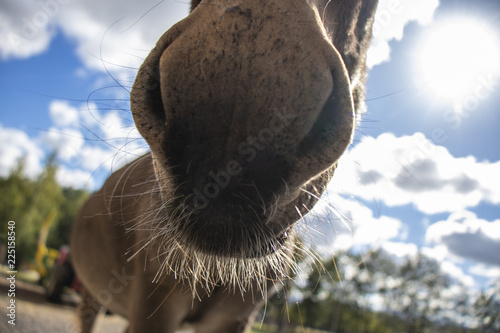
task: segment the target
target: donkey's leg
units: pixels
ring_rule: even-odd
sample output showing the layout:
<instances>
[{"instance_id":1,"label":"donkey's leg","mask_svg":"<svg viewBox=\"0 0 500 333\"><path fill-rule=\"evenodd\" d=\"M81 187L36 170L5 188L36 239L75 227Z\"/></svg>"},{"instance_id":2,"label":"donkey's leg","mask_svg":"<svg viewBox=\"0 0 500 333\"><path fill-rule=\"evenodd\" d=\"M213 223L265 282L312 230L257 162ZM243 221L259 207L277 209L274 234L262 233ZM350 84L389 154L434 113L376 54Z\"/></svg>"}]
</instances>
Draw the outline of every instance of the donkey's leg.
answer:
<instances>
[{"instance_id":1,"label":"donkey's leg","mask_svg":"<svg viewBox=\"0 0 500 333\"><path fill-rule=\"evenodd\" d=\"M81 293L82 298L80 303L77 309L77 314L79 318L80 330L81 333L91 333L92 329L98 313L101 307L101 306L90 294L83 286L82 295Z\"/></svg>"}]
</instances>

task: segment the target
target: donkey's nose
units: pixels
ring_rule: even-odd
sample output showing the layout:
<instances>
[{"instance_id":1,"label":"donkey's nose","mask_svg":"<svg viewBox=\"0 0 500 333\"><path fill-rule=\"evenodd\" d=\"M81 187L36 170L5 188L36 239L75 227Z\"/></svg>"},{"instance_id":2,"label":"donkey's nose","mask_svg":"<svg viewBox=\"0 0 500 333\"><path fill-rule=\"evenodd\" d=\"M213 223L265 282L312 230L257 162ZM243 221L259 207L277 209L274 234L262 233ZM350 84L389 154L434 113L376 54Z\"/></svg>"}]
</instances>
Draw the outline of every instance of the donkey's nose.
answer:
<instances>
[{"instance_id":1,"label":"donkey's nose","mask_svg":"<svg viewBox=\"0 0 500 333\"><path fill-rule=\"evenodd\" d=\"M334 164L350 143L354 121L350 82L341 57L328 38L316 9L307 1L291 1L237 0L219 1L203 0L187 19L173 27L161 38L140 69L131 97L134 119L139 130L149 144L155 161L155 171L162 182L172 182L173 193L161 193L166 200L174 200L184 214L181 230L190 230L191 240L207 237L215 241L201 251L213 253L229 252L225 238L236 244L248 238L248 232L266 235L248 241L243 246L246 250L259 248L270 239L279 239L285 230L294 222L293 218L275 217L297 201L304 185Z\"/></svg>"},{"instance_id":2,"label":"donkey's nose","mask_svg":"<svg viewBox=\"0 0 500 333\"><path fill-rule=\"evenodd\" d=\"M259 0L250 0L237 5L204 2L192 13L190 25L163 52L160 61L161 92L167 127L169 146L175 143L183 149L171 152L172 163L180 165L188 165L193 179L203 180L210 172L220 170L231 161L236 161L243 169L252 171L248 176L241 174L242 182L268 179L270 175L283 178L292 187L300 186L336 161L350 141L353 125L353 108L348 77L339 54L328 40L315 12L305 4L267 2L265 6ZM277 112L282 115L279 131L270 127L276 122Z\"/></svg>"}]
</instances>

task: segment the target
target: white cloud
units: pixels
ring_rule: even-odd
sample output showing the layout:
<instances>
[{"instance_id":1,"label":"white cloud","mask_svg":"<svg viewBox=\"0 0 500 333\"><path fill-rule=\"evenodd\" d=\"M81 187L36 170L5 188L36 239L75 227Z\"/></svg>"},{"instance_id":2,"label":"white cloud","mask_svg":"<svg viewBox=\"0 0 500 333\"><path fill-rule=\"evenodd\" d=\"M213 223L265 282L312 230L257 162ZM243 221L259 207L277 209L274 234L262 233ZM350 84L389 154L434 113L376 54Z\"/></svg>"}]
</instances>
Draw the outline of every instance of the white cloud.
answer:
<instances>
[{"instance_id":1,"label":"white cloud","mask_svg":"<svg viewBox=\"0 0 500 333\"><path fill-rule=\"evenodd\" d=\"M107 142L111 145L115 142L122 140L129 140L134 141L141 138L141 136L137 129L133 124L133 120L130 111L127 110L123 111L111 110L105 113L100 111L97 105L93 103L89 103L80 114L81 125L92 130L94 134L98 135L98 139Z\"/></svg>"},{"instance_id":2,"label":"white cloud","mask_svg":"<svg viewBox=\"0 0 500 333\"><path fill-rule=\"evenodd\" d=\"M19 161L24 159L24 164L25 172L29 177L34 177L40 173L42 169L42 159L44 156L43 150L39 148L38 144L25 133L17 129L5 128L0 124L0 176L6 177L17 165Z\"/></svg>"},{"instance_id":3,"label":"white cloud","mask_svg":"<svg viewBox=\"0 0 500 333\"><path fill-rule=\"evenodd\" d=\"M493 265L500 267L500 258L498 254L500 253L500 219L493 221L488 221L478 218L475 213L466 211L460 211L450 215L447 220L434 223L426 230L426 241L431 244L438 244L446 246L448 252L455 256L471 260L478 263Z\"/></svg>"},{"instance_id":4,"label":"white cloud","mask_svg":"<svg viewBox=\"0 0 500 333\"><path fill-rule=\"evenodd\" d=\"M380 244L389 239L395 238L399 235L402 228L402 222L394 218L383 216L375 220L370 213L371 221L367 218L355 216L353 221L354 225L354 233L353 238L354 244L360 245L371 244Z\"/></svg>"},{"instance_id":5,"label":"white cloud","mask_svg":"<svg viewBox=\"0 0 500 333\"><path fill-rule=\"evenodd\" d=\"M417 256L419 250L417 245L413 244L414 243L393 242L386 242L380 247L390 255L399 259L409 258L407 257L413 258Z\"/></svg>"},{"instance_id":6,"label":"white cloud","mask_svg":"<svg viewBox=\"0 0 500 333\"><path fill-rule=\"evenodd\" d=\"M90 189L94 188L94 181L91 173L86 171L75 169L70 169L63 166L59 166L56 178L59 184L65 187L79 188L83 188Z\"/></svg>"},{"instance_id":7,"label":"white cloud","mask_svg":"<svg viewBox=\"0 0 500 333\"><path fill-rule=\"evenodd\" d=\"M83 146L84 142L84 138L80 131L73 129L67 128L60 130L56 127L52 127L45 133L41 134L41 139L44 145L47 150L56 152L58 157L65 161L68 161L78 155L79 152Z\"/></svg>"},{"instance_id":8,"label":"white cloud","mask_svg":"<svg viewBox=\"0 0 500 333\"><path fill-rule=\"evenodd\" d=\"M88 108L79 115L83 126L90 131L88 135L89 138L85 144L79 151L78 159L73 161L74 164L82 167L87 170L115 170L145 153L149 150L148 146L136 128L133 124L130 113L120 113L120 111L109 111L105 113L100 112L95 104L89 104Z\"/></svg>"},{"instance_id":9,"label":"white cloud","mask_svg":"<svg viewBox=\"0 0 500 333\"><path fill-rule=\"evenodd\" d=\"M7 0L6 4L2 3L0 10L0 58L26 58L40 53L46 50L55 32L56 28L61 30L65 35L77 42L77 53L88 68L103 70L105 65L112 72L122 72L126 71L125 67L137 68L160 36L172 25L188 14L189 2L167 0L160 3L156 0L135 1L131 0L110 0L106 1L94 0L63 0L25 1ZM130 74L135 75L135 69Z\"/></svg>"},{"instance_id":10,"label":"white cloud","mask_svg":"<svg viewBox=\"0 0 500 333\"><path fill-rule=\"evenodd\" d=\"M113 157L116 152L113 151L104 145L85 145L80 152L80 158L73 164L82 168L86 170L96 170L100 169L111 170L112 166L112 161Z\"/></svg>"},{"instance_id":11,"label":"white cloud","mask_svg":"<svg viewBox=\"0 0 500 333\"><path fill-rule=\"evenodd\" d=\"M77 109L71 106L70 106L68 102L64 101L55 100L50 103L49 107L49 111L52 121L58 126L64 127L71 126L77 126L79 122L79 113Z\"/></svg>"},{"instance_id":12,"label":"white cloud","mask_svg":"<svg viewBox=\"0 0 500 333\"><path fill-rule=\"evenodd\" d=\"M439 262L443 262L446 259L452 259L457 260L457 258L450 258L450 254L446 246L439 244L440 245L436 245L433 247L423 247L421 250L424 255L435 260Z\"/></svg>"},{"instance_id":13,"label":"white cloud","mask_svg":"<svg viewBox=\"0 0 500 333\"><path fill-rule=\"evenodd\" d=\"M302 233L306 235L306 242L313 244L316 249L323 255L333 254L337 251L343 251L353 248L361 248L365 247L376 248L391 239L400 238L404 238L405 230L403 223L397 219L383 215L379 217L374 216L371 209L350 198L346 198L337 194L331 193L324 196L324 197L307 216L304 223L306 224Z\"/></svg>"},{"instance_id":14,"label":"white cloud","mask_svg":"<svg viewBox=\"0 0 500 333\"><path fill-rule=\"evenodd\" d=\"M7 0L2 2L0 9L0 59L21 58L27 58L33 55L41 53L47 50L51 40L55 34L55 29L53 17L50 11L47 11L39 4L43 2Z\"/></svg>"},{"instance_id":15,"label":"white cloud","mask_svg":"<svg viewBox=\"0 0 500 333\"><path fill-rule=\"evenodd\" d=\"M461 282L468 287L481 287L476 283L474 285L474 277L483 277L491 279L497 279L500 275L500 261L497 256L500 251L500 219L490 222L477 218L477 214L467 211L451 213L447 220L434 223L427 229L425 240L428 246L422 248L422 253L426 256L438 261L442 270L453 278Z\"/></svg>"},{"instance_id":16,"label":"white cloud","mask_svg":"<svg viewBox=\"0 0 500 333\"><path fill-rule=\"evenodd\" d=\"M448 220L433 223L432 216L422 222L427 227L426 244L420 251L426 256L437 260L445 273L468 286L473 286L475 276L490 276L498 271L490 269L492 265L500 266L497 253L500 253L500 220L486 221L467 211L468 207L474 207L483 202L500 204L499 194L500 180L496 175L500 174L500 162L478 161L473 157L457 158L451 155L446 148L434 144L419 132L411 136L396 137L390 133L385 133L376 138L365 137L342 157L333 179L328 188L329 193L341 193L361 201L358 202L342 197L340 201L333 195L329 196L349 222L352 230L356 230L355 225L356 221L363 220L373 224L373 213L363 206L363 202L383 203L388 206L398 206L411 204L420 211L428 215L450 212ZM377 230L381 232L371 244L371 249L379 246L397 260L409 257L418 250L414 244L405 243L405 224L401 223L397 228L393 227L382 231L380 225L374 224L372 228L365 228L367 234L377 235ZM355 231L338 236L343 242L343 250L356 243ZM489 269L466 269L471 263L483 264ZM360 242L368 241L369 237L359 237ZM354 212L351 216L345 211ZM380 221L386 220L381 216Z\"/></svg>"},{"instance_id":17,"label":"white cloud","mask_svg":"<svg viewBox=\"0 0 500 333\"><path fill-rule=\"evenodd\" d=\"M82 168L87 171L93 172L97 170L106 171L115 170L148 151L148 147L133 124L131 114L127 112L112 110L105 112L100 111L95 103L90 103L76 107L67 102L55 101L50 104L50 111L53 122L64 127L51 129L48 134L41 135L47 146L58 151L58 156L65 161L69 162L76 168Z\"/></svg>"},{"instance_id":18,"label":"white cloud","mask_svg":"<svg viewBox=\"0 0 500 333\"><path fill-rule=\"evenodd\" d=\"M477 206L480 202L500 203L500 178L496 175L500 174L500 161L493 163L486 161L480 162L471 156L464 158L457 158L451 155L446 148L435 144L419 132L411 136L396 137L390 133L384 133L376 138L366 137L346 154L341 159L333 181L330 186L360 199L382 201L389 206L397 206L412 204L420 211L427 214L458 211Z\"/></svg>"},{"instance_id":19,"label":"white cloud","mask_svg":"<svg viewBox=\"0 0 500 333\"><path fill-rule=\"evenodd\" d=\"M138 134L133 130L135 127L128 125L124 125L124 119L115 111L112 112L109 112L102 116L100 120L101 125L101 129L104 135L103 139L106 140L115 139L113 140L129 137L129 133L135 133L130 135ZM126 116L129 117L128 113Z\"/></svg>"},{"instance_id":20,"label":"white cloud","mask_svg":"<svg viewBox=\"0 0 500 333\"><path fill-rule=\"evenodd\" d=\"M78 159L73 161L72 165L82 168L89 171L94 171L99 170L108 172L117 170L121 167L147 152L148 150L147 146L139 146L134 143L127 144L124 144L120 149L116 149L112 146L108 146L103 144L95 145L85 145L81 150L79 154Z\"/></svg>"},{"instance_id":21,"label":"white cloud","mask_svg":"<svg viewBox=\"0 0 500 333\"><path fill-rule=\"evenodd\" d=\"M483 264L477 264L470 268L469 272L472 274L493 279L498 279L500 276L500 267L493 267L487 266Z\"/></svg>"},{"instance_id":22,"label":"white cloud","mask_svg":"<svg viewBox=\"0 0 500 333\"><path fill-rule=\"evenodd\" d=\"M464 273L463 269L454 263L450 261L444 261L440 263L440 267L443 272L447 274L454 279L458 280L459 281L466 286L470 287L474 286L474 280L471 276Z\"/></svg>"},{"instance_id":23,"label":"white cloud","mask_svg":"<svg viewBox=\"0 0 500 333\"><path fill-rule=\"evenodd\" d=\"M16 129L0 128L0 176L6 176L16 167L19 160L25 158L25 173L32 178L38 176L43 169L43 161L49 153L56 152L59 164L59 168L56 176L62 185L78 188L84 186L91 190L95 190L105 176L147 152L148 146L133 125L130 114L114 110L101 113L93 103L74 106L70 102L55 100L50 103L48 111L54 124L48 131L39 133L37 137L31 138L24 132Z\"/></svg>"},{"instance_id":24,"label":"white cloud","mask_svg":"<svg viewBox=\"0 0 500 333\"><path fill-rule=\"evenodd\" d=\"M420 248L415 244L398 242L385 242L381 247L385 252L391 256L394 262L398 264L404 264L409 259L416 259L420 251L424 256L434 260L438 263L442 272L446 274L457 281L458 281L469 287L474 286L474 278L470 275L464 272L461 261L451 257L447 247L439 245L433 248L426 247Z\"/></svg>"},{"instance_id":25,"label":"white cloud","mask_svg":"<svg viewBox=\"0 0 500 333\"><path fill-rule=\"evenodd\" d=\"M439 0L422 0L418 1L410 0L380 0L375 18L372 43L368 52L367 65L369 68L386 61L390 60L390 49L389 42L393 40L400 41L403 37L405 26L411 22L417 22L422 25L429 24L432 20L434 12L439 5Z\"/></svg>"}]
</instances>

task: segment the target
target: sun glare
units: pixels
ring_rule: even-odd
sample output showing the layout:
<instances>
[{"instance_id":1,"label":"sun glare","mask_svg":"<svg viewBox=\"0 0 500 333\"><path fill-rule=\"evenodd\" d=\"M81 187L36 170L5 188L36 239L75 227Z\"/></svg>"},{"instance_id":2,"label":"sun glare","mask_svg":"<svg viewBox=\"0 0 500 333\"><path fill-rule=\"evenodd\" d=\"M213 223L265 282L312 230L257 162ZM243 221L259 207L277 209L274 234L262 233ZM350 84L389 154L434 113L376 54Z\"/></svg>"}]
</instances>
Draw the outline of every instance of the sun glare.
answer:
<instances>
[{"instance_id":1,"label":"sun glare","mask_svg":"<svg viewBox=\"0 0 500 333\"><path fill-rule=\"evenodd\" d=\"M432 94L453 104L458 105L465 99L478 92L481 86L493 81L500 72L500 48L498 44L498 38L487 26L475 21L457 20L443 25L431 31L425 41L419 57L421 79L426 87Z\"/></svg>"}]
</instances>

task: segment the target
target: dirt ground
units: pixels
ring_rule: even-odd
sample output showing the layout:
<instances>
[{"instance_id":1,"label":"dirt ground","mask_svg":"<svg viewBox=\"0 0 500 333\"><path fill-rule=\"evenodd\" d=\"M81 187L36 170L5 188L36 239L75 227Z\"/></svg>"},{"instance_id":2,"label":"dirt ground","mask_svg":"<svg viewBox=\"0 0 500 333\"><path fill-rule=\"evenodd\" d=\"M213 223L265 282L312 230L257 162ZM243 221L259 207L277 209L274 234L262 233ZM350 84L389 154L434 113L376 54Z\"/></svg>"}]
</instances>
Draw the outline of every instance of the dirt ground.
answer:
<instances>
[{"instance_id":1,"label":"dirt ground","mask_svg":"<svg viewBox=\"0 0 500 333\"><path fill-rule=\"evenodd\" d=\"M8 295L9 283L6 276L0 274L0 332L5 333L70 333L77 332L77 322L75 311L77 298L74 296L68 296L64 298L63 304L54 304L46 302L44 295L44 289L40 286L33 285L16 279L15 305L16 313L15 322L15 326L8 323L10 319L7 315L9 310L7 308L11 299ZM93 333L123 333L127 325L127 321L119 316L100 314Z\"/></svg>"}]
</instances>

